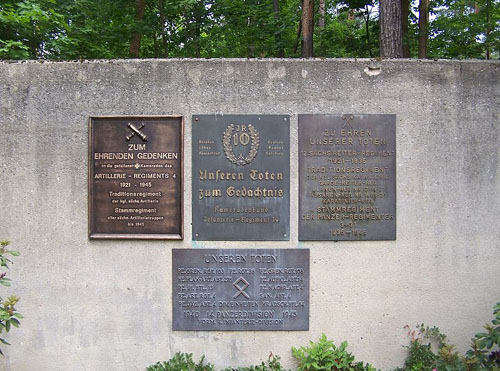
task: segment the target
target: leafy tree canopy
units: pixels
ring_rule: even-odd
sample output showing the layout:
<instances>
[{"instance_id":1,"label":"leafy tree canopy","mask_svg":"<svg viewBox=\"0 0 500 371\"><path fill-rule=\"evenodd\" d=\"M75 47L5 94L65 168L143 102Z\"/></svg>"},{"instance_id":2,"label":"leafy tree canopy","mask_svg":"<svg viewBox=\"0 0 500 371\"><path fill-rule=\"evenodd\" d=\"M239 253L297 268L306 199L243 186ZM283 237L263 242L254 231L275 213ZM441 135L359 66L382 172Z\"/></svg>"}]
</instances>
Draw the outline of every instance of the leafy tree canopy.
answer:
<instances>
[{"instance_id":1,"label":"leafy tree canopy","mask_svg":"<svg viewBox=\"0 0 500 371\"><path fill-rule=\"evenodd\" d=\"M75 59L130 58L132 35L139 35L140 45L138 56L144 58L191 57L300 57L300 34L301 0L49 0L3 0L0 4L0 59ZM498 0L431 0L431 21L429 25L428 55L433 58L500 58L500 6ZM315 0L314 55L320 57L375 57L379 52L378 0ZM409 17L408 40L412 57L416 55L418 34L417 3L413 2ZM141 1L144 6L143 14L138 13L138 5ZM324 4L324 13L319 12L320 1Z\"/></svg>"}]
</instances>

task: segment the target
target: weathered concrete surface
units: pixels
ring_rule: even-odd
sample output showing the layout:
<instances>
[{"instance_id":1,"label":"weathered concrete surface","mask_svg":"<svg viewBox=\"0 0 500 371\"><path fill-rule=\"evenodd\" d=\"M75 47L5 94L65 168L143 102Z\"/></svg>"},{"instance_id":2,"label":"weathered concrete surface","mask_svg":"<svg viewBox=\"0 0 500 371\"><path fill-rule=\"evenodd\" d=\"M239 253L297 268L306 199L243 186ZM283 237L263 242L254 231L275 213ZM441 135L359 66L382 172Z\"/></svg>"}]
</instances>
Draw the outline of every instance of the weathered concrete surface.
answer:
<instances>
[{"instance_id":1,"label":"weathered concrete surface","mask_svg":"<svg viewBox=\"0 0 500 371\"><path fill-rule=\"evenodd\" d=\"M438 326L464 351L472 335L491 319L492 306L500 299L499 219L500 199L499 143L500 69L499 62L326 60L131 60L72 63L0 63L0 237L10 239L21 254L12 269L13 288L8 290L23 297L18 309L25 315L21 328L7 335L13 346L6 347L7 357L0 359L1 369L14 370L139 370L178 351L194 352L196 358L203 353L219 367L254 364L268 357L269 351L281 355L287 367L294 365L289 348L317 339L323 331L337 342L348 340L354 355L381 368L401 366L408 340L403 326L422 323ZM191 115L195 113L291 114L291 174L297 174L297 113L395 113L397 117L397 241L383 242L299 243L297 239L298 178L291 176L291 242L191 242ZM185 118L185 241L89 241L87 237L87 122L89 115L182 114ZM311 255L310 332L171 332L171 247L310 247ZM378 64L381 71L366 68Z\"/></svg>"}]
</instances>

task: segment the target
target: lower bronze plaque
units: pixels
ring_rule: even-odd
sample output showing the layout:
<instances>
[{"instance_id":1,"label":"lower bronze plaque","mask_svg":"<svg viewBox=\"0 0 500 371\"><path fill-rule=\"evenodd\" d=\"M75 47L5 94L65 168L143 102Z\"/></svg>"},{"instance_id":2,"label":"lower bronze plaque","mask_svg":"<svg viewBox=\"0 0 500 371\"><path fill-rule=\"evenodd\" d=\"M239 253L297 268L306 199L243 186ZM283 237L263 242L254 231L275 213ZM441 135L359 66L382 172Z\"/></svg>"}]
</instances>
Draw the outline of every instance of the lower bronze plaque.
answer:
<instances>
[{"instance_id":1,"label":"lower bronze plaque","mask_svg":"<svg viewBox=\"0 0 500 371\"><path fill-rule=\"evenodd\" d=\"M396 152L395 115L390 114L368 115L332 115L306 114L299 116L299 240L394 240L396 236Z\"/></svg>"},{"instance_id":2,"label":"lower bronze plaque","mask_svg":"<svg viewBox=\"0 0 500 371\"><path fill-rule=\"evenodd\" d=\"M309 330L309 249L173 249L172 289L173 293L173 330L269 331L284 330Z\"/></svg>"},{"instance_id":3,"label":"lower bronze plaque","mask_svg":"<svg viewBox=\"0 0 500 371\"><path fill-rule=\"evenodd\" d=\"M183 223L183 185L182 181L183 129L183 121L181 116L123 116L119 117L91 117L89 127L89 238L178 239L182 239Z\"/></svg>"},{"instance_id":4,"label":"lower bronze plaque","mask_svg":"<svg viewBox=\"0 0 500 371\"><path fill-rule=\"evenodd\" d=\"M192 217L193 240L289 240L289 116L281 115L194 115L193 120L192 200L193 198Z\"/></svg>"}]
</instances>

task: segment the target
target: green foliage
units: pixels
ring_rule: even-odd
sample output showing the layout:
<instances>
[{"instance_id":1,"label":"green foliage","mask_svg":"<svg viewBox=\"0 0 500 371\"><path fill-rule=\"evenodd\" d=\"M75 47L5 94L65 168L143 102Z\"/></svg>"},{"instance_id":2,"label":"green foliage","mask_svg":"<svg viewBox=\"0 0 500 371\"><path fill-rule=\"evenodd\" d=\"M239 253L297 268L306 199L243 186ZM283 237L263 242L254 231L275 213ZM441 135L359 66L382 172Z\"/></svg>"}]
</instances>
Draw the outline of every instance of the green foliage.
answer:
<instances>
[{"instance_id":1,"label":"green foliage","mask_svg":"<svg viewBox=\"0 0 500 371\"><path fill-rule=\"evenodd\" d=\"M271 353L265 365L263 361L260 366L251 367L248 371L288 371L284 368L283 368L280 362L280 358L279 356L275 356Z\"/></svg>"},{"instance_id":2,"label":"green foliage","mask_svg":"<svg viewBox=\"0 0 500 371\"><path fill-rule=\"evenodd\" d=\"M402 370L413 371L432 371L436 369L446 371L460 371L471 370L468 366L465 358L455 350L455 346L447 343L447 337L440 331L438 327L429 327L422 324L417 326L417 329L408 331L411 338L410 346L408 346L408 355L405 361L405 364ZM432 350L437 347L437 353Z\"/></svg>"},{"instance_id":3,"label":"green foliage","mask_svg":"<svg viewBox=\"0 0 500 371\"><path fill-rule=\"evenodd\" d=\"M491 325L487 323L484 327L486 332L477 333L472 340L471 350L470 350L465 354L470 363L472 363L489 370L500 370L500 302L497 302L493 310L494 318Z\"/></svg>"},{"instance_id":4,"label":"green foliage","mask_svg":"<svg viewBox=\"0 0 500 371\"><path fill-rule=\"evenodd\" d=\"M363 371L376 371L373 367L368 364L364 365L363 362L355 362L353 355L346 351L347 346L347 342L343 342L341 346L337 348L332 341L329 341L323 333L318 343L310 342L310 347L292 348L292 352L295 358L299 359L299 366L297 370L302 371L330 370ZM180 353L176 353L169 361L159 362L147 368L146 371L215 371L214 365L205 362L204 355L197 364L192 360L192 354ZM258 365L234 368L230 367L221 371L291 371L285 369L280 362L280 357L270 354L266 362L262 362Z\"/></svg>"},{"instance_id":5,"label":"green foliage","mask_svg":"<svg viewBox=\"0 0 500 371\"><path fill-rule=\"evenodd\" d=\"M243 367L239 368L227 368L222 371L289 371L282 367L279 356L276 356L271 353L268 358L267 362L261 362L261 364L256 366Z\"/></svg>"},{"instance_id":6,"label":"green foliage","mask_svg":"<svg viewBox=\"0 0 500 371\"><path fill-rule=\"evenodd\" d=\"M500 301L494 307L493 314L495 316L491 324L484 325L486 332L477 333L472 340L471 349L464 355L457 352L454 345L447 343L447 337L436 327L429 327L422 324L417 326L417 329L409 332L411 339L408 355L404 367L400 370L417 371L431 371L435 370L444 371L480 371L485 370L500 371ZM433 347L437 348L437 352L433 352Z\"/></svg>"},{"instance_id":7,"label":"green foliage","mask_svg":"<svg viewBox=\"0 0 500 371\"><path fill-rule=\"evenodd\" d=\"M411 341L410 346L408 346L408 356L405 361L404 370L421 371L432 371L434 363L437 357L434 353L431 348L431 344L424 344L416 339Z\"/></svg>"},{"instance_id":8,"label":"green foliage","mask_svg":"<svg viewBox=\"0 0 500 371\"><path fill-rule=\"evenodd\" d=\"M363 362L355 362L355 357L346 350L348 344L345 340L338 348L332 341L328 340L325 334L322 335L318 342L310 342L310 346L297 348L292 347L292 354L298 361L298 371L341 370L358 371L365 370L375 370L370 364L364 365Z\"/></svg>"},{"instance_id":9,"label":"green foliage","mask_svg":"<svg viewBox=\"0 0 500 371\"><path fill-rule=\"evenodd\" d=\"M66 28L66 24L63 17L56 9L57 5L55 0L30 0L20 1L4 0L0 6L0 57L11 59L25 59L50 58L58 53L53 49L56 43L56 39Z\"/></svg>"},{"instance_id":10,"label":"green foliage","mask_svg":"<svg viewBox=\"0 0 500 371\"><path fill-rule=\"evenodd\" d=\"M0 59L76 59L129 58L133 33L141 34L140 57L147 58L191 57L300 57L300 40L298 32L301 15L301 0L279 0L277 11L272 0L149 0L145 2L145 11L142 19L136 18L136 0L1 0L0 5ZM431 5L432 20L429 26L429 56L437 58L500 58L500 3L496 0L432 0ZM319 57L377 57L379 52L378 0L325 0L324 27L319 27L318 1L316 3L314 37L314 54ZM416 9L409 16L409 32L406 36L412 55L416 55L418 31Z\"/></svg>"},{"instance_id":11,"label":"green foliage","mask_svg":"<svg viewBox=\"0 0 500 371\"><path fill-rule=\"evenodd\" d=\"M435 16L430 26L429 55L433 57L448 58L486 58L487 52L492 57L498 59L500 55L500 2L493 0L435 0L433 12Z\"/></svg>"},{"instance_id":12,"label":"green foliage","mask_svg":"<svg viewBox=\"0 0 500 371\"><path fill-rule=\"evenodd\" d=\"M206 31L206 37L211 40L210 46L212 50L207 50L207 56L240 57L269 57L278 56L279 50L284 50L286 55L290 57L295 39L295 34L300 17L299 4L296 0L281 0L279 4L280 8L279 13L275 15L272 1L252 0L219 0L213 2L210 12L214 20L211 26Z\"/></svg>"},{"instance_id":13,"label":"green foliage","mask_svg":"<svg viewBox=\"0 0 500 371\"><path fill-rule=\"evenodd\" d=\"M335 16L327 17L324 31L318 30L318 35L315 40L316 44L315 53L322 56L329 57L374 57L379 55L379 25L377 14L374 10L378 5L378 0L336 0L331 4L329 12Z\"/></svg>"},{"instance_id":14,"label":"green foliage","mask_svg":"<svg viewBox=\"0 0 500 371\"><path fill-rule=\"evenodd\" d=\"M198 363L195 363L191 354L177 352L169 361L159 362L151 366L147 367L146 371L213 371L215 370L213 365L209 363L205 363L205 358L203 355Z\"/></svg>"},{"instance_id":15,"label":"green foliage","mask_svg":"<svg viewBox=\"0 0 500 371\"><path fill-rule=\"evenodd\" d=\"M17 312L15 306L18 302L19 298L13 295L4 300L1 296L0 299L0 335L5 329L5 332L9 332L12 327L19 327L20 323L19 319L23 318L21 314ZM6 277L7 273L5 270L9 268L9 264L12 262L7 255L15 256L19 256L19 252L8 249L9 241L0 241L0 266L3 270L0 274L0 285L7 287L10 287L11 282L10 278ZM10 344L4 339L0 337L0 342L7 345ZM4 355L3 352L0 348L0 354Z\"/></svg>"},{"instance_id":16,"label":"green foliage","mask_svg":"<svg viewBox=\"0 0 500 371\"><path fill-rule=\"evenodd\" d=\"M378 22L369 19L367 25L364 17L370 17L369 11L361 13L354 19L349 19L348 15L349 9L346 8L342 11L333 19L327 22L323 31L319 34L315 40L315 54L330 57L373 57L378 55Z\"/></svg>"},{"instance_id":17,"label":"green foliage","mask_svg":"<svg viewBox=\"0 0 500 371\"><path fill-rule=\"evenodd\" d=\"M29 48L20 41L8 40L0 40L0 59L9 59L16 60L29 59L30 55Z\"/></svg>"}]
</instances>

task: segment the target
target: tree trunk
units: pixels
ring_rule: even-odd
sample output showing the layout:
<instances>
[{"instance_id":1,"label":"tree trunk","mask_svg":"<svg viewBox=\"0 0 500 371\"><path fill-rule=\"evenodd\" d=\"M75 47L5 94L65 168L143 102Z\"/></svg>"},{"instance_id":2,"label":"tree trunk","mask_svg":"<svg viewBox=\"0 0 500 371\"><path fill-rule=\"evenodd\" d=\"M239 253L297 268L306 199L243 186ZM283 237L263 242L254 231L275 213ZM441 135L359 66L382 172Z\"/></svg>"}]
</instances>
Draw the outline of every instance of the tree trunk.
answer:
<instances>
[{"instance_id":1,"label":"tree trunk","mask_svg":"<svg viewBox=\"0 0 500 371\"><path fill-rule=\"evenodd\" d=\"M296 54L298 49L298 45L301 37L302 31L302 22L303 12L301 11L301 14L298 26L296 37L296 41L294 46L293 53ZM303 8L303 1L305 0L301 0L301 9Z\"/></svg>"},{"instance_id":2,"label":"tree trunk","mask_svg":"<svg viewBox=\"0 0 500 371\"><path fill-rule=\"evenodd\" d=\"M321 32L322 30L325 26L325 0L319 0L319 15L318 26Z\"/></svg>"},{"instance_id":3,"label":"tree trunk","mask_svg":"<svg viewBox=\"0 0 500 371\"><path fill-rule=\"evenodd\" d=\"M138 58L139 56L140 47L142 35L142 32L134 31L130 47L130 56L134 58ZM144 17L145 5L145 0L136 0L136 19L137 23L141 23Z\"/></svg>"},{"instance_id":4,"label":"tree trunk","mask_svg":"<svg viewBox=\"0 0 500 371\"><path fill-rule=\"evenodd\" d=\"M201 57L200 38L201 33L200 28L200 21L195 17L194 16L195 27L192 31L192 36L194 47L195 55L196 59Z\"/></svg>"},{"instance_id":5,"label":"tree trunk","mask_svg":"<svg viewBox=\"0 0 500 371\"><path fill-rule=\"evenodd\" d=\"M420 0L419 5L419 46L418 57L424 60L427 56L427 45L428 35L429 13L429 0Z\"/></svg>"},{"instance_id":6,"label":"tree trunk","mask_svg":"<svg viewBox=\"0 0 500 371\"><path fill-rule=\"evenodd\" d=\"M158 35L155 33L153 41L153 45L154 49L153 50L154 54L154 58L158 58Z\"/></svg>"},{"instance_id":7,"label":"tree trunk","mask_svg":"<svg viewBox=\"0 0 500 371\"><path fill-rule=\"evenodd\" d=\"M276 45L277 55L280 58L284 58L285 55L283 45L281 41L281 33L277 31L275 33L275 41ZM275 21L275 26L278 27L280 23L279 10L279 0L273 0L273 4Z\"/></svg>"},{"instance_id":8,"label":"tree trunk","mask_svg":"<svg viewBox=\"0 0 500 371\"><path fill-rule=\"evenodd\" d=\"M356 16L355 9L350 8L348 11L348 20L353 21L355 20Z\"/></svg>"},{"instance_id":9,"label":"tree trunk","mask_svg":"<svg viewBox=\"0 0 500 371\"><path fill-rule=\"evenodd\" d=\"M408 23L409 13L409 0L401 0L401 22L402 34L403 54L403 58L410 58L410 52L408 36L409 27Z\"/></svg>"},{"instance_id":10,"label":"tree trunk","mask_svg":"<svg viewBox=\"0 0 500 371\"><path fill-rule=\"evenodd\" d=\"M313 57L313 26L314 12L313 14L314 6L314 0L303 0L302 17L302 57L305 58L309 57Z\"/></svg>"},{"instance_id":11,"label":"tree trunk","mask_svg":"<svg viewBox=\"0 0 500 371\"><path fill-rule=\"evenodd\" d=\"M380 53L381 57L394 58L402 58L402 51L401 13L400 0L380 0Z\"/></svg>"}]
</instances>

